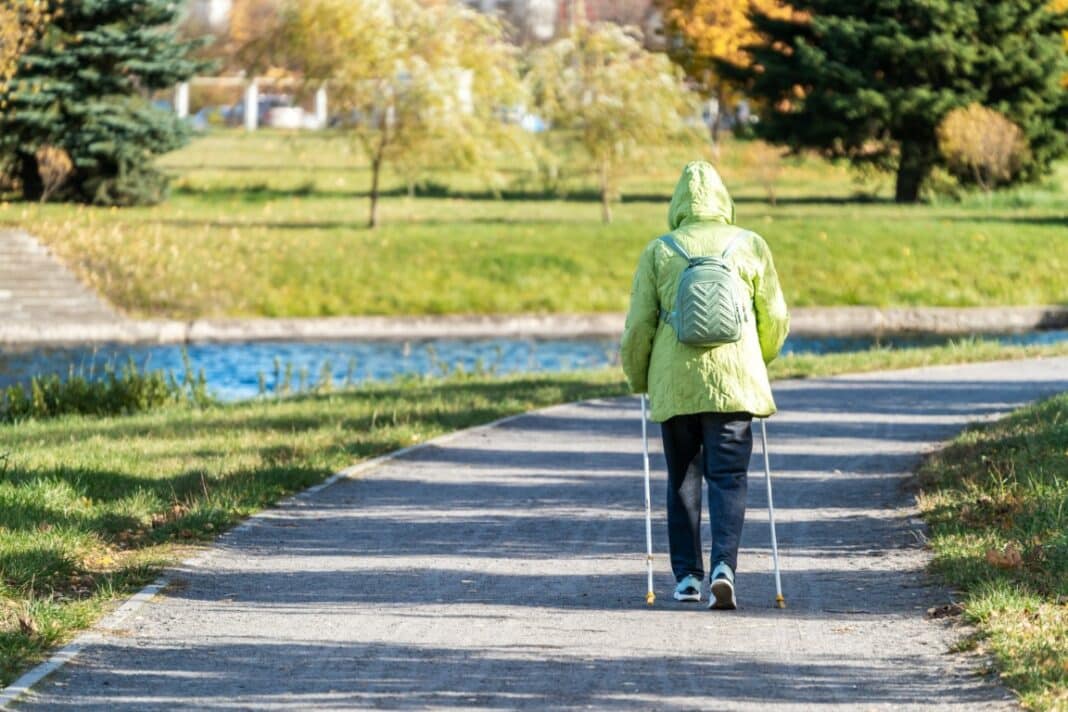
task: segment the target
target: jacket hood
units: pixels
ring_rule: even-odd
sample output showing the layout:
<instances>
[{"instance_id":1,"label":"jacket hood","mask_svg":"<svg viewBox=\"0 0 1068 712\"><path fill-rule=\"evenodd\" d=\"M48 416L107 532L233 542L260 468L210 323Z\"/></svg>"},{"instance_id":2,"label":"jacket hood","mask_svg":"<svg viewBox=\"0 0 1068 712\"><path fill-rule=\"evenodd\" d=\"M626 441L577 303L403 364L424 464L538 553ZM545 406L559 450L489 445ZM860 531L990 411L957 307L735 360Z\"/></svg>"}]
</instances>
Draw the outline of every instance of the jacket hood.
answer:
<instances>
[{"instance_id":1,"label":"jacket hood","mask_svg":"<svg viewBox=\"0 0 1068 712\"><path fill-rule=\"evenodd\" d=\"M710 221L733 224L735 217L734 204L719 175L712 165L704 161L694 161L686 165L675 188L669 209L668 221L671 230L675 230L684 223L696 221Z\"/></svg>"}]
</instances>

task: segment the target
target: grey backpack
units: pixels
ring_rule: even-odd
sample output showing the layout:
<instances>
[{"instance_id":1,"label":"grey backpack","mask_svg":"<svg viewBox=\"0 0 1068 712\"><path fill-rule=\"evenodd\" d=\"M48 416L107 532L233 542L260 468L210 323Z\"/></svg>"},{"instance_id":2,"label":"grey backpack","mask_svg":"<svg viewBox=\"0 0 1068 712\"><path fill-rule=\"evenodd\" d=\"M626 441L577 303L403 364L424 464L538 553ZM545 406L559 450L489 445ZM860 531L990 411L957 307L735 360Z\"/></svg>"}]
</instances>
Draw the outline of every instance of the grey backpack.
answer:
<instances>
[{"instance_id":1,"label":"grey backpack","mask_svg":"<svg viewBox=\"0 0 1068 712\"><path fill-rule=\"evenodd\" d=\"M668 247L689 262L681 276L672 311L661 310L660 318L674 328L679 342L696 347L711 347L739 341L748 314L741 295L748 295L748 290L726 259L744 234L740 233L731 240L720 256L692 257L669 234L660 238Z\"/></svg>"}]
</instances>

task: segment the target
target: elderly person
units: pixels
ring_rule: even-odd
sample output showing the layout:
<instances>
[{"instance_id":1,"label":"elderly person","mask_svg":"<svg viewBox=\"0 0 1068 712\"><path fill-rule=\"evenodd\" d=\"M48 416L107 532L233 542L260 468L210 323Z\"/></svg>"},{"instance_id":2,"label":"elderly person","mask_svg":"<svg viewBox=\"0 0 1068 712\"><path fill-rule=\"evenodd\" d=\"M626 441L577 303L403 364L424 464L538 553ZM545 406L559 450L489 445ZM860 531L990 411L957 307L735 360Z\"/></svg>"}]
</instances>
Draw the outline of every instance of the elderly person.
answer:
<instances>
[{"instance_id":1,"label":"elderly person","mask_svg":"<svg viewBox=\"0 0 1068 712\"><path fill-rule=\"evenodd\" d=\"M632 392L649 394L652 421L660 422L668 473L667 508L671 565L678 585L673 596L680 601L700 601L704 573L700 533L702 477L707 484L711 535L709 608L736 609L735 580L739 542L746 508L747 472L752 449L751 418L768 416L776 412L766 367L778 354L788 333L789 317L768 245L758 234L734 226L734 205L719 175L709 163L698 161L687 164L676 186L669 210L670 234L649 243L639 257L621 349L623 367ZM738 295L738 325L732 341L711 346L680 342L681 321L673 318L684 270L703 261L706 256L726 263Z\"/></svg>"}]
</instances>

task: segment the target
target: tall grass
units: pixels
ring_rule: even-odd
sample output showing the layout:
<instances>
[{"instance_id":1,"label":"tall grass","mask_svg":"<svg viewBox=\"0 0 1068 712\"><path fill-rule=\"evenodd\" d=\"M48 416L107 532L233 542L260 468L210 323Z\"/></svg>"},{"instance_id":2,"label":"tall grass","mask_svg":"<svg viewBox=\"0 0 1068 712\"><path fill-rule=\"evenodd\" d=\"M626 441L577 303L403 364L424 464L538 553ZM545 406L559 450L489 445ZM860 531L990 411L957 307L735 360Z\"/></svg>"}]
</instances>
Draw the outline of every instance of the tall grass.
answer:
<instances>
[{"instance_id":1,"label":"tall grass","mask_svg":"<svg viewBox=\"0 0 1068 712\"><path fill-rule=\"evenodd\" d=\"M158 370L140 370L132 358L118 367L110 362L103 365L99 375L92 369L70 367L65 378L57 373L33 376L27 385L15 384L0 391L0 422L16 422L28 419L52 418L72 414L95 416L122 415L148 411L171 405L184 404L203 406L211 404L214 400L209 393L203 372L194 374L187 356L183 354L184 370L180 377Z\"/></svg>"}]
</instances>

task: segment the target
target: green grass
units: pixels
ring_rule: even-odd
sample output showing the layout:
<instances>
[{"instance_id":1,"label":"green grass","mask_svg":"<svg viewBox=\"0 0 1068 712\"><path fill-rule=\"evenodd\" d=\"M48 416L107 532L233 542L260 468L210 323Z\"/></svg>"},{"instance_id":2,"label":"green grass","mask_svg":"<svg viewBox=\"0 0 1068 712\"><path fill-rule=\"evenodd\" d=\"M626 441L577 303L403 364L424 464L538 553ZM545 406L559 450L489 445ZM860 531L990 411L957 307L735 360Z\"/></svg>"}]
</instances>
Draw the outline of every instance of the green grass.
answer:
<instances>
[{"instance_id":1,"label":"green grass","mask_svg":"<svg viewBox=\"0 0 1068 712\"><path fill-rule=\"evenodd\" d=\"M1005 682L1018 692L1025 706L1038 710L1068 710L1068 392L1049 400L1027 407L992 425L970 428L948 447L928 459L919 472L923 489L919 502L931 527L935 569L954 586L963 590L963 614L977 626L978 634L972 641L992 653Z\"/></svg>"},{"instance_id":2,"label":"green grass","mask_svg":"<svg viewBox=\"0 0 1068 712\"><path fill-rule=\"evenodd\" d=\"M671 149L628 171L614 225L601 225L593 177L579 166L561 180L568 199L557 198L533 173L515 169L505 173L504 198L496 201L476 176L437 170L425 195L409 198L401 179L387 175L380 230L366 230L368 172L362 159L337 135L225 132L209 134L163 161L176 178L174 197L162 206L121 210L13 203L0 207L0 223L17 224L40 236L95 288L132 315L183 318L230 316L321 316L346 314L547 313L625 311L636 257L647 241L665 231L666 203L683 162L709 150ZM785 161L776 185L778 205L769 205L758 172L767 152L759 143L726 143L717 161L738 203L739 222L769 239L790 305L945 305L1068 304L1068 163L1045 185L952 204L900 206L888 202L889 179L860 187L845 168L811 158Z\"/></svg>"},{"instance_id":3,"label":"green grass","mask_svg":"<svg viewBox=\"0 0 1068 712\"><path fill-rule=\"evenodd\" d=\"M96 620L111 603L139 588L195 542L209 538L250 514L353 463L459 429L550 404L625 393L621 375L614 369L594 372L500 378L458 376L443 380L414 380L280 400L273 399L198 408L172 406L153 412L117 417L70 416L0 425L0 683L6 684L27 666ZM776 378L1068 353L1068 344L1044 347L1000 347L989 342L966 341L952 346L899 351L880 349L852 354L787 357L773 363L772 374Z\"/></svg>"},{"instance_id":4,"label":"green grass","mask_svg":"<svg viewBox=\"0 0 1068 712\"><path fill-rule=\"evenodd\" d=\"M69 417L0 427L0 620L0 682L8 683L24 666L90 623L115 596L126 595L149 580L164 562L175 559L180 543L206 538L281 497L317 482L349 464L455 430L548 404L623 392L617 373L605 373L499 379L460 379L367 387L342 393L201 409L175 408L135 416L103 418Z\"/></svg>"}]
</instances>

